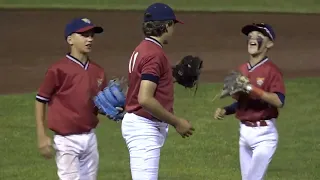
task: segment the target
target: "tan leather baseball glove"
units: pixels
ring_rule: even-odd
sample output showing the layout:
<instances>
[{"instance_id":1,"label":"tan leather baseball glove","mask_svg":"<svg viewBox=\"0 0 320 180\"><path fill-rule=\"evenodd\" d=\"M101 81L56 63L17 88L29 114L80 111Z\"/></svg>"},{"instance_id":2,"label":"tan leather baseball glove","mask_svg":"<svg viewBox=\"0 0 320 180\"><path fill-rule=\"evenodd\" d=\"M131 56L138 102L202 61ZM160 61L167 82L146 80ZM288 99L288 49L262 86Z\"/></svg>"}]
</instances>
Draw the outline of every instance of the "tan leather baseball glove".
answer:
<instances>
[{"instance_id":1,"label":"tan leather baseball glove","mask_svg":"<svg viewBox=\"0 0 320 180\"><path fill-rule=\"evenodd\" d=\"M231 96L238 92L247 92L246 87L247 86L250 84L249 79L245 76L243 76L240 72L236 71L231 71L224 79L224 83L223 88L221 92L220 97L221 99L227 97L227 96Z\"/></svg>"}]
</instances>

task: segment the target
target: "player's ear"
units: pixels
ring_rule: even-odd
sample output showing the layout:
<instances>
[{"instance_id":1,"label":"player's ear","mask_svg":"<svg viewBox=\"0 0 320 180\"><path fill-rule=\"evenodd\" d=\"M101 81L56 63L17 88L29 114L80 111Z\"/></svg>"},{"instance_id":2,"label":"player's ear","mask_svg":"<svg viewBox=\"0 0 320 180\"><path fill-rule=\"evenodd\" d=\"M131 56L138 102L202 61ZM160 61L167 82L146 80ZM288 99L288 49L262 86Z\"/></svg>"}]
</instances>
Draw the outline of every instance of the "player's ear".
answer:
<instances>
[{"instance_id":1,"label":"player's ear","mask_svg":"<svg viewBox=\"0 0 320 180\"><path fill-rule=\"evenodd\" d=\"M73 45L72 38L72 36L68 36L67 39L67 41L69 45Z\"/></svg>"},{"instance_id":2,"label":"player's ear","mask_svg":"<svg viewBox=\"0 0 320 180\"><path fill-rule=\"evenodd\" d=\"M269 40L268 39L266 46L268 49L273 47L274 45L273 41Z\"/></svg>"}]
</instances>

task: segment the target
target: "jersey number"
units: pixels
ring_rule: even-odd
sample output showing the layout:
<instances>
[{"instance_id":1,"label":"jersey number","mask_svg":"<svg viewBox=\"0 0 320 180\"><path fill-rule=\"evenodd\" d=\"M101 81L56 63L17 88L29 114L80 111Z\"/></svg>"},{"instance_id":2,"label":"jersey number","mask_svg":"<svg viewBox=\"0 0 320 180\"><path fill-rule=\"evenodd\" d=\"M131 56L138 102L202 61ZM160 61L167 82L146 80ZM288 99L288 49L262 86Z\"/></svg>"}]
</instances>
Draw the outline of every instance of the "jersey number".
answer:
<instances>
[{"instance_id":1,"label":"jersey number","mask_svg":"<svg viewBox=\"0 0 320 180\"><path fill-rule=\"evenodd\" d=\"M139 53L137 52L133 52L130 58L129 65L129 73L133 72L133 71L137 57Z\"/></svg>"}]
</instances>

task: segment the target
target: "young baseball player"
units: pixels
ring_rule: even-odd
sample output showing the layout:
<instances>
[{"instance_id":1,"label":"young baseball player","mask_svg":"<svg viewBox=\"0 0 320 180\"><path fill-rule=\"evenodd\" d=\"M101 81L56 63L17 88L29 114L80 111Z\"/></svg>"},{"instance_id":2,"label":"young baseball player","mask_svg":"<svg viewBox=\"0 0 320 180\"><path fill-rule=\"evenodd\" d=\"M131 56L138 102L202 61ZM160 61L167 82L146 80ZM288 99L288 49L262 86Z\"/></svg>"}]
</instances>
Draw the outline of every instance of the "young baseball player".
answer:
<instances>
[{"instance_id":1,"label":"young baseball player","mask_svg":"<svg viewBox=\"0 0 320 180\"><path fill-rule=\"evenodd\" d=\"M177 20L173 11L168 5L160 3L156 3L149 6L146 10L144 16L143 31L146 37L135 49L129 61L128 70L128 90L125 109L126 113L122 122L122 134L129 150L130 158L131 175L133 180L158 180L158 172L160 155L160 151L166 139L168 130L168 125L172 125L182 137L186 137L191 136L194 130L191 124L187 120L177 117L173 114L174 90L174 85L172 73L172 67L162 47L168 43L169 39L172 35L176 24L181 22Z\"/></svg>"},{"instance_id":2,"label":"young baseball player","mask_svg":"<svg viewBox=\"0 0 320 180\"><path fill-rule=\"evenodd\" d=\"M267 56L267 52L273 47L276 36L272 27L267 24L260 23L247 25L242 28L242 33L248 36L247 44L250 57L248 62L241 65L238 70L249 79L250 84L245 87L247 92L239 92L233 96L236 102L223 108L218 108L215 112L214 119L221 119L226 115L235 114L236 118L240 120L240 132L239 145L240 161L242 180L263 180L269 164L276 150L278 142L278 132L276 126L276 120L278 116L278 108L282 108L285 103L285 87L282 74L279 69Z\"/></svg>"},{"instance_id":3,"label":"young baseball player","mask_svg":"<svg viewBox=\"0 0 320 180\"><path fill-rule=\"evenodd\" d=\"M102 28L94 25L86 18L76 18L66 25L65 30L65 39L70 47L70 53L49 67L45 75L45 77L37 93L35 105L35 110L37 129L38 145L41 155L47 158L51 158L53 154L51 147L53 146L55 151L59 180L77 180L75 179L95 180L97 175L99 156L97 146L97 140L94 130L98 124L97 111L92 100L94 96L106 86L107 82L103 68L102 68L91 60L88 55L91 51L95 34L104 32ZM52 144L51 139L46 132L47 128L54 132ZM47 114L47 127L45 124L45 118ZM46 112L48 105L48 115Z\"/></svg>"}]
</instances>

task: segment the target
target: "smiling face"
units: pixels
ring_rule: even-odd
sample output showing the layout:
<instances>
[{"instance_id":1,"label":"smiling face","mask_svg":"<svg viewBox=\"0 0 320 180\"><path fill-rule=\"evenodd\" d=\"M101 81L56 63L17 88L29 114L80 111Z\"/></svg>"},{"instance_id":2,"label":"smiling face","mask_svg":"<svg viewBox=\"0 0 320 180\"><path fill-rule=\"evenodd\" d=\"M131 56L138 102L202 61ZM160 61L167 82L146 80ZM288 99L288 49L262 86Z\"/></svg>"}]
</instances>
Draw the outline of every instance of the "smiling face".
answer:
<instances>
[{"instance_id":1,"label":"smiling face","mask_svg":"<svg viewBox=\"0 0 320 180\"><path fill-rule=\"evenodd\" d=\"M81 53L85 54L91 52L91 50L93 43L94 34L95 34L93 30L88 30L90 31L87 31L79 33L74 33L68 37L67 42L70 44L71 48L75 49L76 50Z\"/></svg>"},{"instance_id":2,"label":"smiling face","mask_svg":"<svg viewBox=\"0 0 320 180\"><path fill-rule=\"evenodd\" d=\"M253 56L255 56L267 51L267 50L273 46L273 42L266 36L260 32L258 31L253 31L248 34L248 53Z\"/></svg>"}]
</instances>

